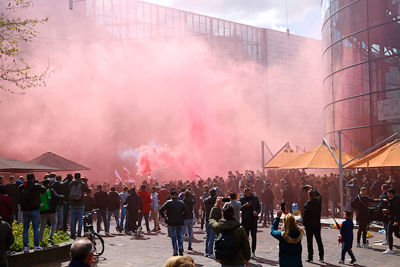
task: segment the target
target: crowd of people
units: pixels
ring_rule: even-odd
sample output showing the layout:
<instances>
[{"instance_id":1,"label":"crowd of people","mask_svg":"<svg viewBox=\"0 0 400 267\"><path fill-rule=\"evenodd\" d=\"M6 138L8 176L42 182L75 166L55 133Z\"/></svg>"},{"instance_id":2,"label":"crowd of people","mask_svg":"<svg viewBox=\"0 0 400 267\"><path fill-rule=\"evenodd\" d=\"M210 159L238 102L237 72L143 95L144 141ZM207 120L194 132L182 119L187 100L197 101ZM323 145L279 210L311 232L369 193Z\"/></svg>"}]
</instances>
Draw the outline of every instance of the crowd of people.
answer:
<instances>
[{"instance_id":1,"label":"crowd of people","mask_svg":"<svg viewBox=\"0 0 400 267\"><path fill-rule=\"evenodd\" d=\"M185 235L188 240L187 250L192 250L193 226L196 222L206 234L204 249L204 256L216 259L224 266L243 266L251 259L256 257L257 239L257 229L260 223L263 227L271 227L271 235L279 240L279 260L281 266L301 266L301 240L304 235L307 240L308 262L313 262L313 237L318 244L319 260L324 262L324 248L321 236L321 216L337 217L341 212L345 213L345 222L341 229L342 239L342 262L345 253L349 253L354 264L355 258L351 250L353 235L352 215L355 211L359 227L357 235L357 246L370 247L365 237L371 220L382 222L386 233L387 254L393 253L393 234L400 238L399 228L400 214L400 197L395 193L400 191L400 182L394 175L389 177L373 170L345 173L345 197L346 209L340 212L338 176L334 174L326 175L307 174L298 170L282 171L268 171L267 175L248 170L242 173L229 171L226 179L219 176L212 178L193 180L180 180L160 182L154 179L145 179L139 184L127 184L91 183L79 173L69 174L64 178L56 174L46 174L41 182L33 173L18 178L10 177L7 184L0 176L0 214L2 222L1 227L5 227L14 221L23 222L23 243L25 252L29 252L28 230L31 223L34 237L34 250L39 251L46 225L50 226L49 244L53 242L52 238L56 230L68 231L72 239L82 237L82 216L96 208L97 232L110 235L111 218L115 219L116 231L137 237L142 232L157 232L161 230L161 225L166 225L172 244L173 256L183 256L184 252L183 242ZM6 246L0 248L0 266L5 260ZM279 230L279 220L284 213L284 229ZM303 228L299 227L294 215L300 215ZM13 243L10 236L4 244ZM150 220L154 227L150 228Z\"/></svg>"}]
</instances>

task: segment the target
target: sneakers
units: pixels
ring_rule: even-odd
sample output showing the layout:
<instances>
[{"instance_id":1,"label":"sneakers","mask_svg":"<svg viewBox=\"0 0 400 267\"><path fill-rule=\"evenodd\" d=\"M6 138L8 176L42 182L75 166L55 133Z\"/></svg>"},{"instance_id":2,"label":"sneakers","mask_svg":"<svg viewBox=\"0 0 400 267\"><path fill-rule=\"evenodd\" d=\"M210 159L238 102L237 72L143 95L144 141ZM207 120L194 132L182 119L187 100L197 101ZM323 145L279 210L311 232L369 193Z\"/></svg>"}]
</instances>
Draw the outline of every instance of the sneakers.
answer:
<instances>
[{"instance_id":1,"label":"sneakers","mask_svg":"<svg viewBox=\"0 0 400 267\"><path fill-rule=\"evenodd\" d=\"M339 260L338 263L340 264L344 264L344 260Z\"/></svg>"},{"instance_id":2,"label":"sneakers","mask_svg":"<svg viewBox=\"0 0 400 267\"><path fill-rule=\"evenodd\" d=\"M323 263L324 262L324 258L322 257L320 257L319 262Z\"/></svg>"},{"instance_id":3,"label":"sneakers","mask_svg":"<svg viewBox=\"0 0 400 267\"><path fill-rule=\"evenodd\" d=\"M306 262L310 262L308 263L313 262L313 259L312 258L308 258L307 257Z\"/></svg>"},{"instance_id":4,"label":"sneakers","mask_svg":"<svg viewBox=\"0 0 400 267\"><path fill-rule=\"evenodd\" d=\"M209 254L207 253L204 254L205 257L209 257Z\"/></svg>"},{"instance_id":5,"label":"sneakers","mask_svg":"<svg viewBox=\"0 0 400 267\"><path fill-rule=\"evenodd\" d=\"M39 246L35 247L34 246L34 251L39 251L43 250L43 248Z\"/></svg>"},{"instance_id":6,"label":"sneakers","mask_svg":"<svg viewBox=\"0 0 400 267\"><path fill-rule=\"evenodd\" d=\"M188 250L191 251L194 249L192 247L188 247Z\"/></svg>"},{"instance_id":7,"label":"sneakers","mask_svg":"<svg viewBox=\"0 0 400 267\"><path fill-rule=\"evenodd\" d=\"M388 248L388 249L383 252L383 254L394 254L394 251Z\"/></svg>"},{"instance_id":8,"label":"sneakers","mask_svg":"<svg viewBox=\"0 0 400 267\"><path fill-rule=\"evenodd\" d=\"M251 259L255 259L256 257L254 252L252 252L251 255Z\"/></svg>"},{"instance_id":9,"label":"sneakers","mask_svg":"<svg viewBox=\"0 0 400 267\"><path fill-rule=\"evenodd\" d=\"M49 245L54 245L54 240L51 238L49 238L48 241Z\"/></svg>"},{"instance_id":10,"label":"sneakers","mask_svg":"<svg viewBox=\"0 0 400 267\"><path fill-rule=\"evenodd\" d=\"M363 244L362 247L365 248L371 248L371 246L370 245L366 243L367 244Z\"/></svg>"},{"instance_id":11,"label":"sneakers","mask_svg":"<svg viewBox=\"0 0 400 267\"><path fill-rule=\"evenodd\" d=\"M353 265L354 265L354 264L356 261L356 259L352 259L351 261L350 259L350 264Z\"/></svg>"},{"instance_id":12,"label":"sneakers","mask_svg":"<svg viewBox=\"0 0 400 267\"><path fill-rule=\"evenodd\" d=\"M179 256L183 256L183 251L179 251Z\"/></svg>"},{"instance_id":13,"label":"sneakers","mask_svg":"<svg viewBox=\"0 0 400 267\"><path fill-rule=\"evenodd\" d=\"M214 254L210 254L208 257L212 259L216 259L215 255Z\"/></svg>"},{"instance_id":14,"label":"sneakers","mask_svg":"<svg viewBox=\"0 0 400 267\"><path fill-rule=\"evenodd\" d=\"M356 247L361 247L360 243L358 243L357 242Z\"/></svg>"},{"instance_id":15,"label":"sneakers","mask_svg":"<svg viewBox=\"0 0 400 267\"><path fill-rule=\"evenodd\" d=\"M22 250L26 253L29 252L29 247L24 247L24 250Z\"/></svg>"}]
</instances>

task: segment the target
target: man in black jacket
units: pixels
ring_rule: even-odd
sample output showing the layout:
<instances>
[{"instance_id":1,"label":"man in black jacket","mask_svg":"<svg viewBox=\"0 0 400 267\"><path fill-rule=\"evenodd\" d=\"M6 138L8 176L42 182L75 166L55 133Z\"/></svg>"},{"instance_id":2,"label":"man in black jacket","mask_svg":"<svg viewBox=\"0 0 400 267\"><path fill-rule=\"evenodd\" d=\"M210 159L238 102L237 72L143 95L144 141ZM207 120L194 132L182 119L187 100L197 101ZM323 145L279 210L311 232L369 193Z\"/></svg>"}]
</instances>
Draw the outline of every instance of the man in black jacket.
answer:
<instances>
[{"instance_id":1,"label":"man in black jacket","mask_svg":"<svg viewBox=\"0 0 400 267\"><path fill-rule=\"evenodd\" d=\"M393 247L393 235L394 233L396 237L400 238L399 226L400 220L400 196L396 194L396 190L394 188L390 188L387 192L387 194L389 198L388 202L389 210L388 234L389 248L385 251L382 253L386 254L394 254Z\"/></svg>"},{"instance_id":2,"label":"man in black jacket","mask_svg":"<svg viewBox=\"0 0 400 267\"><path fill-rule=\"evenodd\" d=\"M48 202L48 204L46 208L41 208L40 213L40 226L39 237L40 243L43 239L44 233L48 220L50 223L50 233L49 240L48 240L50 244L53 244L53 236L55 231L56 225L56 219L55 215L57 204L58 201L63 199L63 195L61 195L57 194L55 190L51 187L51 182L50 180L46 180L42 183L45 188L46 188L45 197L47 199L43 200ZM45 207L44 202L41 206L41 207Z\"/></svg>"},{"instance_id":3,"label":"man in black jacket","mask_svg":"<svg viewBox=\"0 0 400 267\"><path fill-rule=\"evenodd\" d=\"M100 233L101 227L101 222L103 219L104 224L105 236L109 236L107 220L106 216L107 214L108 200L108 196L106 192L102 190L102 185L98 185L97 187L98 191L94 194L94 198L95 204L96 209L100 209L97 212L97 232Z\"/></svg>"},{"instance_id":4,"label":"man in black jacket","mask_svg":"<svg viewBox=\"0 0 400 267\"><path fill-rule=\"evenodd\" d=\"M319 254L320 262L324 262L324 249L321 237L321 226L320 222L321 212L321 196L317 190L313 188L309 185L307 185L303 188L308 192L308 199L304 206L302 218L303 220L303 225L305 226L307 239L308 257L306 260L308 262L313 262L313 236L314 236L318 245Z\"/></svg>"},{"instance_id":5,"label":"man in black jacket","mask_svg":"<svg viewBox=\"0 0 400 267\"><path fill-rule=\"evenodd\" d=\"M72 182L73 178L72 174L68 174L61 184L62 190L62 194L64 195L63 208L63 212L62 227L64 232L67 232L68 226L68 217L70 209L70 205L69 201L70 197L69 198L70 193L70 189L69 184Z\"/></svg>"},{"instance_id":6,"label":"man in black jacket","mask_svg":"<svg viewBox=\"0 0 400 267\"><path fill-rule=\"evenodd\" d=\"M21 203L21 207L23 214L23 238L24 252L29 252L29 238L28 233L30 225L30 222L32 222L33 233L34 237L34 245L35 251L43 250L39 245L39 230L40 212L39 210L41 202L40 198L40 194L45 193L46 189L41 185L35 181L36 179L33 173L27 174L27 180L24 184L20 185L20 189L21 195L20 194Z\"/></svg>"},{"instance_id":7,"label":"man in black jacket","mask_svg":"<svg viewBox=\"0 0 400 267\"><path fill-rule=\"evenodd\" d=\"M14 178L15 177L11 176L9 178L9 183L6 185L5 185L8 196L11 198L13 209L13 213L12 211L13 220L17 220L18 214L18 194L19 196L18 189L18 185L15 183Z\"/></svg>"},{"instance_id":8,"label":"man in black jacket","mask_svg":"<svg viewBox=\"0 0 400 267\"><path fill-rule=\"evenodd\" d=\"M178 255L178 249L181 257L183 254L183 249L184 227L184 219L186 215L187 211L185 205L182 201L178 200L178 195L176 191L171 191L170 195L171 199L165 202L160 209L160 214L162 217L166 217L166 222L168 225L168 232L172 241L173 249L173 255L176 256ZM167 213L166 215L164 214L165 210Z\"/></svg>"},{"instance_id":9,"label":"man in black jacket","mask_svg":"<svg viewBox=\"0 0 400 267\"><path fill-rule=\"evenodd\" d=\"M188 250L193 250L191 246L192 245L193 231L193 210L195 203L195 201L190 191L186 190L184 194L183 202L184 202L187 212L185 216L184 225L185 225L185 229L187 229L188 241Z\"/></svg>"},{"instance_id":10,"label":"man in black jacket","mask_svg":"<svg viewBox=\"0 0 400 267\"><path fill-rule=\"evenodd\" d=\"M240 197L242 216L242 220L241 225L245 228L247 235L251 232L252 244L252 255L251 255L254 260L255 255L257 240L256 238L257 234L257 230L258 216L261 210L258 198L252 194L250 188L248 187L244 189L244 196Z\"/></svg>"},{"instance_id":11,"label":"man in black jacket","mask_svg":"<svg viewBox=\"0 0 400 267\"><path fill-rule=\"evenodd\" d=\"M5 221L4 221L2 217L0 217L0 266L7 266L6 252L9 251L11 246L14 242L14 237L13 235L11 226Z\"/></svg>"},{"instance_id":12,"label":"man in black jacket","mask_svg":"<svg viewBox=\"0 0 400 267\"><path fill-rule=\"evenodd\" d=\"M61 199L56 202L56 211L55 215L56 219L56 229L63 229L63 224L62 226L63 220L63 208L64 198ZM61 175L57 175L54 182L52 183L52 187L58 195L63 195L62 177Z\"/></svg>"},{"instance_id":13,"label":"man in black jacket","mask_svg":"<svg viewBox=\"0 0 400 267\"><path fill-rule=\"evenodd\" d=\"M274 206L274 196L271 188L271 184L269 183L267 183L264 187L264 189L261 194L261 200L263 203L263 215L265 216L261 216L261 220L264 220L264 225L267 226L267 221L269 221L271 225L272 225L274 218L273 212Z\"/></svg>"},{"instance_id":14,"label":"man in black jacket","mask_svg":"<svg viewBox=\"0 0 400 267\"><path fill-rule=\"evenodd\" d=\"M143 207L143 203L141 199L137 194L135 188L131 188L129 191L129 195L128 196L123 204L126 205L127 214L126 231L132 235L133 236L134 234L138 229L137 230L138 213Z\"/></svg>"},{"instance_id":15,"label":"man in black jacket","mask_svg":"<svg viewBox=\"0 0 400 267\"><path fill-rule=\"evenodd\" d=\"M116 227L117 231L120 231L119 224L119 211L121 203L121 200L119 195L116 191L115 187L113 185L110 192L108 192L108 208L107 225L108 227L107 232L109 232L110 225L111 221L111 216L113 215L115 219L116 223Z\"/></svg>"},{"instance_id":16,"label":"man in black jacket","mask_svg":"<svg viewBox=\"0 0 400 267\"><path fill-rule=\"evenodd\" d=\"M215 235L215 233L211 228L209 224L209 217L211 210L214 206L216 201L216 191L214 188L209 191L210 194L211 195L203 200L203 204L205 211L205 221L206 233L205 252L205 256L213 258L214 257L213 250Z\"/></svg>"},{"instance_id":17,"label":"man in black jacket","mask_svg":"<svg viewBox=\"0 0 400 267\"><path fill-rule=\"evenodd\" d=\"M74 178L69 185L69 189L70 211L70 229L71 237L75 239L76 231L76 223L78 223L78 236L81 236L82 228L82 219L84 212L84 193L88 191L88 187L86 183L86 179L81 179L81 173L75 173Z\"/></svg>"}]
</instances>

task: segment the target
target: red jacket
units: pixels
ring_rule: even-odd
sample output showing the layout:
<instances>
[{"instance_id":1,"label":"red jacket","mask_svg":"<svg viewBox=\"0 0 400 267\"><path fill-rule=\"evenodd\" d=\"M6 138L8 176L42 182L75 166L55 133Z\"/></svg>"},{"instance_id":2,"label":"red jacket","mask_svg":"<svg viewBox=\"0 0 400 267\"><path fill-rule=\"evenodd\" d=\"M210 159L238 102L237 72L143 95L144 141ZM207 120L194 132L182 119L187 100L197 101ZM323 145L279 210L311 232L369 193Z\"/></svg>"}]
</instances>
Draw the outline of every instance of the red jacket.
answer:
<instances>
[{"instance_id":1,"label":"red jacket","mask_svg":"<svg viewBox=\"0 0 400 267\"><path fill-rule=\"evenodd\" d=\"M138 192L138 194L140 197L143 203L143 207L141 211L143 213L149 213L150 211L151 198L149 193L148 192L144 192L140 191L142 192Z\"/></svg>"},{"instance_id":2,"label":"red jacket","mask_svg":"<svg viewBox=\"0 0 400 267\"><path fill-rule=\"evenodd\" d=\"M12 208L12 202L10 197L6 194L0 194L0 216L7 220L11 218L13 209Z\"/></svg>"}]
</instances>

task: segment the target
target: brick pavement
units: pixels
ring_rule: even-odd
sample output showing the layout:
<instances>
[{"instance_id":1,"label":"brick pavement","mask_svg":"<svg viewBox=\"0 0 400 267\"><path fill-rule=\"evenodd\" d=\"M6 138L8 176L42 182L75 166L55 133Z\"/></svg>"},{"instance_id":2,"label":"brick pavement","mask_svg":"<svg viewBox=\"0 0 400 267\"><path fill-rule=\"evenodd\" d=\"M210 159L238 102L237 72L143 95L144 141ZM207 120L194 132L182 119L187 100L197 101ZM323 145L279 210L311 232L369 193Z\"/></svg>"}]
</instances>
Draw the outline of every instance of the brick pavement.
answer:
<instances>
[{"instance_id":1,"label":"brick pavement","mask_svg":"<svg viewBox=\"0 0 400 267\"><path fill-rule=\"evenodd\" d=\"M106 247L105 253L97 261L96 266L114 266L118 267L133 266L149 267L162 266L165 261L171 256L172 250L170 240L167 236L165 227L162 227L161 233L148 235L144 233L143 237L137 240L125 235L120 235L115 232L113 237L105 237ZM400 266L400 240L394 237L395 251L396 249L399 255L385 255L380 253L388 247L384 246L374 245L373 249L355 248L354 246L353 251L357 259L358 266L372 266L381 267L388 266L395 267ZM271 237L269 233L270 228L260 228L258 235L258 244L256 253L257 259L251 260L249 266L278 266L278 241ZM337 231L324 227L322 231L322 236L325 249L325 259L326 263L319 263L309 264L304 261L307 255L307 249L305 237L302 242L303 246L303 263L305 267L330 266L345 266L337 263L340 256L340 247L337 243ZM199 233L195 233L195 240L193 244L194 252L185 251L185 255L189 255L193 257L197 266L220 266L217 262L203 256L204 248L204 234ZM383 238L383 234L373 232L374 237L369 239L370 245ZM67 262L62 263L46 264L46 267L61 267L68 266ZM314 259L318 260L318 249L314 240ZM198 226L195 226L195 231L199 230ZM187 249L186 241L183 248ZM36 267L45 267L41 264Z\"/></svg>"}]
</instances>

